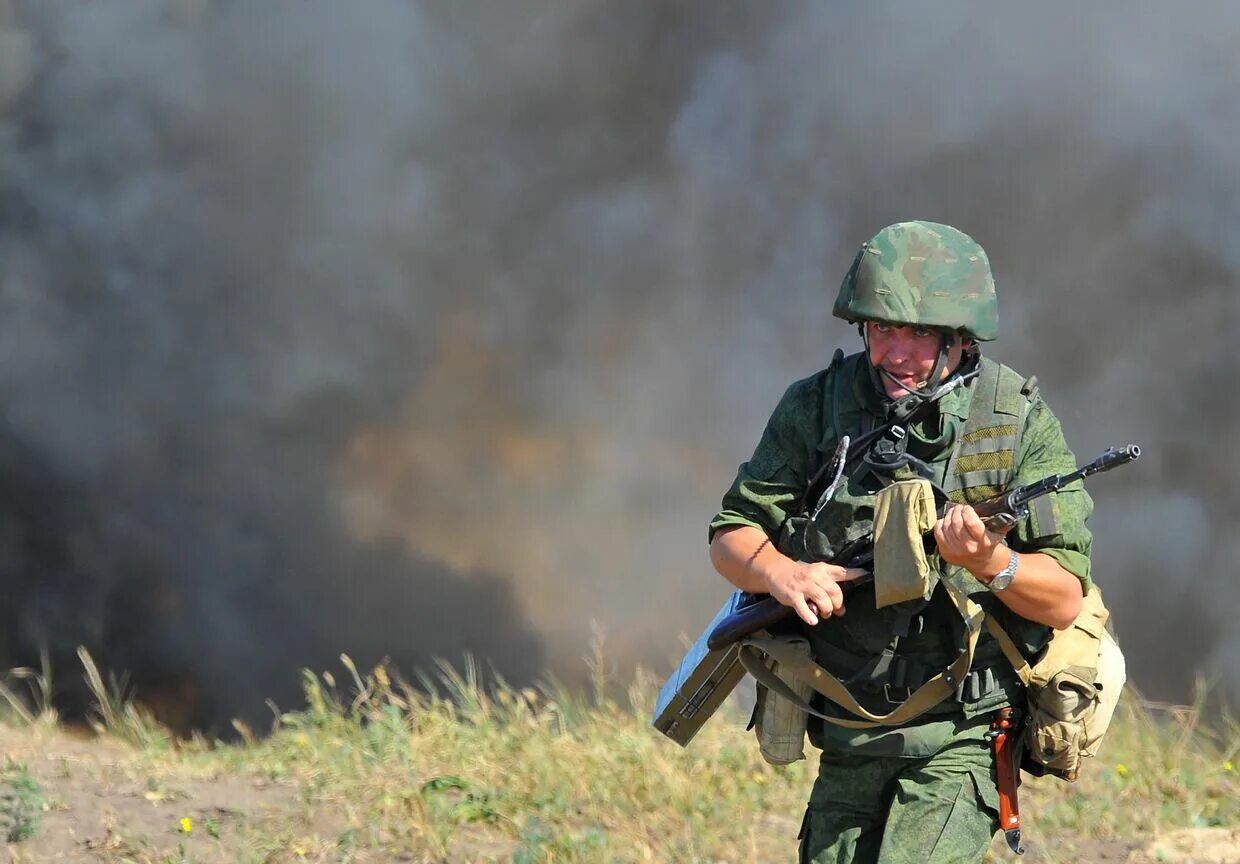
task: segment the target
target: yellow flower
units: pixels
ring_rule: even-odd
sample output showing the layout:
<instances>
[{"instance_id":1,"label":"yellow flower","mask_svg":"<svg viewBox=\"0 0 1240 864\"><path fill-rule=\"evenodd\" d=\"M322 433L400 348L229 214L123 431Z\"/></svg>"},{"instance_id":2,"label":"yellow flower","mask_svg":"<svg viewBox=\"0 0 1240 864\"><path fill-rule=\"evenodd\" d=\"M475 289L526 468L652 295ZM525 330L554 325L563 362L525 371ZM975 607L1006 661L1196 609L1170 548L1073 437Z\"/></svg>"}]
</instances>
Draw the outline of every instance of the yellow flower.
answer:
<instances>
[{"instance_id":1,"label":"yellow flower","mask_svg":"<svg viewBox=\"0 0 1240 864\"><path fill-rule=\"evenodd\" d=\"M1124 763L1120 763L1116 765L1116 770L1117 774L1121 777L1127 777L1130 773L1128 768Z\"/></svg>"},{"instance_id":2,"label":"yellow flower","mask_svg":"<svg viewBox=\"0 0 1240 864\"><path fill-rule=\"evenodd\" d=\"M1231 760L1228 760L1223 762L1223 771L1227 772L1231 772L1235 770L1235 766Z\"/></svg>"},{"instance_id":3,"label":"yellow flower","mask_svg":"<svg viewBox=\"0 0 1240 864\"><path fill-rule=\"evenodd\" d=\"M187 834L191 832L193 825L191 817L185 817L180 820L180 831Z\"/></svg>"}]
</instances>

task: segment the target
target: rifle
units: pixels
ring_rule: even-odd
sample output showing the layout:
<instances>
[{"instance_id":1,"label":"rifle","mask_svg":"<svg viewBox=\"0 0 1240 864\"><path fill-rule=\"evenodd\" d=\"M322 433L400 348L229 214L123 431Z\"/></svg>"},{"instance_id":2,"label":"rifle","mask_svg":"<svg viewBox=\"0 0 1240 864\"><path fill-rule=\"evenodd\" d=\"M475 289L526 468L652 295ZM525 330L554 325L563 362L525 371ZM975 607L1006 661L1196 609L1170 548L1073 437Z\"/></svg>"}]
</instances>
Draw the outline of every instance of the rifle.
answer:
<instances>
[{"instance_id":1,"label":"rifle","mask_svg":"<svg viewBox=\"0 0 1240 864\"><path fill-rule=\"evenodd\" d=\"M971 505L989 529L1004 532L1029 515L1029 506L1032 502L1073 482L1136 460L1140 455L1140 447L1133 443L1122 447L1109 448L1093 461L1066 474L1054 475L983 500ZM722 649L757 631L766 629L792 615L794 610L767 594L749 594L739 603L736 611L718 624L710 633L707 644L712 651ZM848 568L872 568L874 553L874 534L870 532L856 539L843 548L832 563ZM922 535L926 550L931 553L936 548L933 532ZM846 590L872 580L872 575L840 587ZM938 512L939 519L944 515L945 507Z\"/></svg>"}]
</instances>

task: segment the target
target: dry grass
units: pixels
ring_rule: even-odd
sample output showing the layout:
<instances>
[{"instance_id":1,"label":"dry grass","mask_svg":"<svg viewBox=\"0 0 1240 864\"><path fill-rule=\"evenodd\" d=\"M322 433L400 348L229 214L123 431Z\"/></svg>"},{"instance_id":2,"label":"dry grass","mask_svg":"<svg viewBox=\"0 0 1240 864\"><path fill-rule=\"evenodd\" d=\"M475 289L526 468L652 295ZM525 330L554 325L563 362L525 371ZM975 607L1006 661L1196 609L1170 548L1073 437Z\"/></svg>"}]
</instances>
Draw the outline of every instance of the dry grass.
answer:
<instances>
[{"instance_id":1,"label":"dry grass","mask_svg":"<svg viewBox=\"0 0 1240 864\"><path fill-rule=\"evenodd\" d=\"M200 741L175 746L139 714L113 702L100 725L121 735L129 773L156 789L176 789L191 801L193 784L210 778L247 777L296 789L293 805L212 839L219 859L178 846L168 857L118 857L104 860L366 861L665 862L788 860L813 775L806 762L778 770L763 764L736 708L714 719L687 750L679 748L649 728L655 681L640 673L623 699L608 698L600 680L589 694L552 683L534 689L482 688L474 668L444 669L416 689L393 679L382 666L363 674L343 657L347 684L306 674L306 710L280 715L271 734L229 745ZM1058 837L1142 839L1189 826L1240 826L1240 785L1234 764L1240 756L1240 727L1227 716L1206 725L1198 708L1155 708L1130 698L1122 707L1102 757L1071 786L1052 779L1029 781L1024 787L1029 836L1048 842ZM194 820L200 838L210 818L186 805L183 818Z\"/></svg>"}]
</instances>

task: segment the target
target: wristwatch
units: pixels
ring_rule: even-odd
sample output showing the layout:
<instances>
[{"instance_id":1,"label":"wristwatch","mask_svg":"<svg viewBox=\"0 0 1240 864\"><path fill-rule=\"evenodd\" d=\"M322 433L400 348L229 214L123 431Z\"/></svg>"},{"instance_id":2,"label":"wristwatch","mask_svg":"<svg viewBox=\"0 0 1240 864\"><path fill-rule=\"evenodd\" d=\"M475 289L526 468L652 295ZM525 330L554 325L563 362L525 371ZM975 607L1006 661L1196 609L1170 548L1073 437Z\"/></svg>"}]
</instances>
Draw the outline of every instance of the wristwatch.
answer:
<instances>
[{"instance_id":1,"label":"wristwatch","mask_svg":"<svg viewBox=\"0 0 1240 864\"><path fill-rule=\"evenodd\" d=\"M1010 560L1006 567L992 578L985 586L992 592L998 592L1007 588L1010 584L1015 574L1018 564L1018 555L1014 550L1010 550Z\"/></svg>"}]
</instances>

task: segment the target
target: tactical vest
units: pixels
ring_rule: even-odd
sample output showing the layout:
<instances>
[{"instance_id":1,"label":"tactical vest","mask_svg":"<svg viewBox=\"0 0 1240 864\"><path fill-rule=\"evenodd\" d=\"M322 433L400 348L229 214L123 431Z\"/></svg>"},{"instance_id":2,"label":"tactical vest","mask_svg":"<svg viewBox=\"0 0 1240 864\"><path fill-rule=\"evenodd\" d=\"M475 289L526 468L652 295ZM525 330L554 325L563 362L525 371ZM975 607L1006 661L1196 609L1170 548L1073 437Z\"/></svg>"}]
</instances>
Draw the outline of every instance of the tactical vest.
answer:
<instances>
[{"instance_id":1,"label":"tactical vest","mask_svg":"<svg viewBox=\"0 0 1240 864\"><path fill-rule=\"evenodd\" d=\"M887 714L923 684L956 662L967 637L963 609L971 602L993 617L1027 657L1035 656L1049 640L1051 628L1016 616L965 569L946 564L936 555L931 557L940 581L928 601L910 601L876 609L872 585L853 588L846 597L847 614L806 630L814 660L844 684L863 707L876 714ZM1036 396L1036 381L984 357L977 377L951 402L957 414L967 405L965 421L943 411L908 428L908 451L934 473L932 479L951 500L971 504L1003 491L1011 480L1028 411ZM904 467L884 478L865 465L852 470L828 502L805 501L781 528L776 546L793 560L832 560L847 544L873 530L873 494L890 480L913 475ZM822 438L818 454L829 454L844 433L854 437L870 431L879 422L863 353L844 357L838 353L823 381ZM997 642L987 633L981 633L969 672L958 683L955 696L929 710L930 715L963 711L966 717L988 712L1018 699L1020 682ZM1052 507L1032 514L1036 536L1056 533ZM848 718L853 715L819 698L819 708L832 716Z\"/></svg>"}]
</instances>

